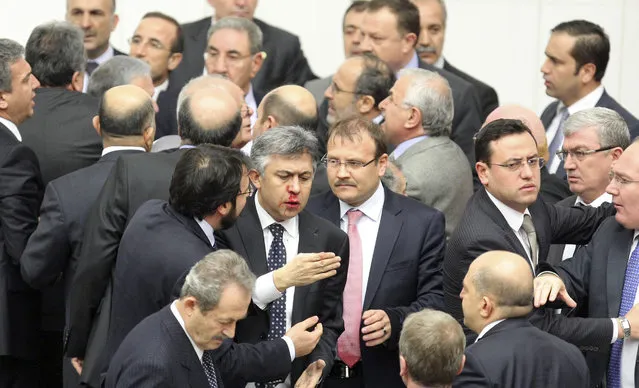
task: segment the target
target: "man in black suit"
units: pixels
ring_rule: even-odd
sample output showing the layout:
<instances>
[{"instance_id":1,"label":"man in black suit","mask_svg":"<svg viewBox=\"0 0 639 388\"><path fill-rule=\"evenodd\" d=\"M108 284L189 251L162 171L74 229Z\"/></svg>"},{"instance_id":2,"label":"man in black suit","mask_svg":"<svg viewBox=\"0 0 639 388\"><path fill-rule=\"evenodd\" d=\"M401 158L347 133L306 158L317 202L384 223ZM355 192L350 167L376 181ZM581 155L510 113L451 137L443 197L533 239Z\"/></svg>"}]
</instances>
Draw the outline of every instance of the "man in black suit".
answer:
<instances>
[{"instance_id":1,"label":"man in black suit","mask_svg":"<svg viewBox=\"0 0 639 388\"><path fill-rule=\"evenodd\" d=\"M526 316L532 311L533 281L531 268L524 258L514 253L502 251L490 251L479 256L470 266L464 279L461 294L465 325L479 335L476 341L466 349L464 367L460 375L455 379L453 387L551 387L588 387L588 368L582 355L576 347L531 325Z\"/></svg>"},{"instance_id":2,"label":"man in black suit","mask_svg":"<svg viewBox=\"0 0 639 388\"><path fill-rule=\"evenodd\" d=\"M349 234L350 245L349 272L344 294L342 312L345 328L338 341L338 357L328 378L324 383L324 387L357 387L366 386L403 387L398 364L398 341L403 322L407 315L425 308L443 309L443 296L441 270L445 244L445 226L443 213L407 197L394 193L380 183L380 177L384 175L388 160L383 132L378 125L362 118L353 118L336 122L329 135L327 156L324 160L327 166L328 180L332 191L312 198L308 206L309 211L328 220ZM354 342L355 349L347 347Z\"/></svg>"},{"instance_id":3,"label":"man in black suit","mask_svg":"<svg viewBox=\"0 0 639 388\"><path fill-rule=\"evenodd\" d=\"M82 31L67 22L53 22L38 26L33 30L27 42L25 56L32 68L33 74L40 80L41 86L36 91L34 115L19 126L25 143L35 152L39 160L45 185L54 179L94 163L99 159L102 148L101 140L92 126L92 120L98 110L98 100L81 93L84 80L85 57Z\"/></svg>"},{"instance_id":4,"label":"man in black suit","mask_svg":"<svg viewBox=\"0 0 639 388\"><path fill-rule=\"evenodd\" d=\"M159 107L156 116L156 139L169 135L177 135L177 118L176 114L177 104L177 98L181 87L169 83L169 74L175 70L181 61L184 48L184 40L181 26L173 17L159 12L149 12L143 16L130 40L130 48L129 55L141 59L150 65L154 91L153 98Z\"/></svg>"},{"instance_id":5,"label":"man in black suit","mask_svg":"<svg viewBox=\"0 0 639 388\"><path fill-rule=\"evenodd\" d=\"M481 120L485 120L489 113L499 106L498 96L495 90L490 86L453 66L443 57L443 52L447 19L447 10L444 0L410 0L419 8L420 16L421 32L419 35L419 41L416 50L422 61L438 68L443 69L465 80L473 85L477 92L481 106Z\"/></svg>"},{"instance_id":6,"label":"man in black suit","mask_svg":"<svg viewBox=\"0 0 639 388\"><path fill-rule=\"evenodd\" d=\"M17 126L33 114L34 93L40 82L32 75L31 68L23 56L24 50L18 43L7 39L0 39L0 124L0 263L0 276L2 283L0 290L0 387L32 387L38 385L38 366L36 361L39 355L40 294L28 286L23 280L20 273L20 259L30 234L35 230L44 187L41 178L38 159L33 151L21 143L22 138Z\"/></svg>"},{"instance_id":7,"label":"man in black suit","mask_svg":"<svg viewBox=\"0 0 639 388\"><path fill-rule=\"evenodd\" d=\"M394 72L409 68L420 68L437 72L448 81L452 90L454 105L454 115L451 135L451 139L457 143L467 156L470 164L474 164L473 147L473 135L481 126L480 104L475 90L472 84L445 70L439 69L420 60L415 50L420 32L419 11L415 5L408 0L374 0L369 3L363 21L362 27L363 39L360 47L363 52L371 52L386 62Z\"/></svg>"},{"instance_id":8,"label":"man in black suit","mask_svg":"<svg viewBox=\"0 0 639 388\"><path fill-rule=\"evenodd\" d=\"M294 360L291 373L285 382L286 386L293 386L305 368L318 359L325 364L323 375L327 375L333 364L337 339L343 330L341 303L348 267L348 238L339 228L305 210L318 157L318 141L310 132L300 127L279 127L267 131L254 141L251 155L255 165L249 174L252 182L258 190L255 197L250 199L234 226L215 235L220 248L232 249L244 257L258 278L252 300L257 308L250 312L247 318L239 322L236 337L237 342L255 343L265 339L278 338L291 326L311 316L318 316L324 331L317 348L306 358Z\"/></svg>"},{"instance_id":9,"label":"man in black suit","mask_svg":"<svg viewBox=\"0 0 639 388\"><path fill-rule=\"evenodd\" d=\"M298 37L288 32L273 26L253 17L258 0L252 0L236 5L235 0L208 0L209 4L214 8L215 12L213 16L183 25L185 40L185 48L183 61L171 76L172 81L179 85L183 85L191 79L201 74L205 67L202 55L206 50L209 29L219 20L228 16L242 17L252 21L258 26L263 35L263 50L266 55L260 55L264 62L262 68L255 77L254 84L256 90L260 90L265 93L279 86L290 84L304 85L305 82L316 78L312 71L301 49L301 45Z\"/></svg>"},{"instance_id":10,"label":"man in black suit","mask_svg":"<svg viewBox=\"0 0 639 388\"><path fill-rule=\"evenodd\" d=\"M113 168L87 218L80 257L69 297L70 318L65 346L67 356L83 361L87 349L91 328L99 321L97 316L102 299L107 289L115 262L119 242L126 225L138 208L149 199L168 199L170 181L177 161L187 148L206 143L229 146L239 130L242 121L239 104L223 89L215 85L232 82L222 79L212 79L208 76L202 76L185 87L184 94L189 96L184 99L180 107L179 118L180 131L183 143L181 148L165 152L121 157Z\"/></svg>"},{"instance_id":11,"label":"man in black suit","mask_svg":"<svg viewBox=\"0 0 639 388\"><path fill-rule=\"evenodd\" d=\"M533 271L540 262L545 263L550 245L554 243L570 243L583 244L588 242L599 225L605 217L614 214L614 207L591 208L565 207L546 204L538 197L540 177L540 171L543 161L538 155L537 145L529 129L519 120L501 119L486 125L478 134L475 142L476 166L479 178L484 187L477 191L469 201L461 220L450 238L443 265L444 289L446 311L459 320L463 317L460 297L463 279L474 259L485 251L500 250L514 252L527 259ZM467 335L470 340L475 335Z\"/></svg>"},{"instance_id":12,"label":"man in black suit","mask_svg":"<svg viewBox=\"0 0 639 388\"><path fill-rule=\"evenodd\" d=\"M90 207L95 201L109 173L120 155L149 151L153 140L153 123L154 111L151 98L142 90L135 86L128 85L114 88L105 94L100 106L99 115L94 118L94 126L102 138L104 148L101 159L93 165L56 179L47 185L41 209L40 221L36 230L31 236L20 261L23 278L31 287L48 290L43 295L43 305L42 328L50 341L44 343L43 350L43 361L49 372L47 376L50 383L62 382L60 374L64 371L65 386L77 386L77 376L69 361L62 365L62 333L65 323L65 302L79 257L85 220Z\"/></svg>"},{"instance_id":13,"label":"man in black suit","mask_svg":"<svg viewBox=\"0 0 639 388\"><path fill-rule=\"evenodd\" d=\"M605 90L602 81L608 64L610 49L610 43L607 35L600 26L585 20L574 20L562 23L553 28L545 53L547 58L541 67L546 89L546 94L557 99L545 108L540 117L546 128L551 158L548 162L550 172L565 176L561 161L555 153L560 150L563 142L562 128L567 117L581 110L597 106L616 110L627 122L632 139L639 135L639 121L608 94Z\"/></svg>"}]
</instances>

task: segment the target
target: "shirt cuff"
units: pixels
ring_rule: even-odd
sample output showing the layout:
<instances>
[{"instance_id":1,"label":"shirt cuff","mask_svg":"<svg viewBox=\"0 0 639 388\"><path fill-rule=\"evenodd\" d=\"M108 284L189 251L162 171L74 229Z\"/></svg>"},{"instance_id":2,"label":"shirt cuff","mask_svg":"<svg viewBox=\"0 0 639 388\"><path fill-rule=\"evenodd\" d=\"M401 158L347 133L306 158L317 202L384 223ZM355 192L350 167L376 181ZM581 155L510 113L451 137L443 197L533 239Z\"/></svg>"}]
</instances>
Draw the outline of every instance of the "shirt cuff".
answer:
<instances>
[{"instance_id":1,"label":"shirt cuff","mask_svg":"<svg viewBox=\"0 0 639 388\"><path fill-rule=\"evenodd\" d=\"M556 273L551 271L544 271L540 273L535 276L537 277L541 276L545 274L549 274L553 275L557 277L558 277L560 276Z\"/></svg>"},{"instance_id":2,"label":"shirt cuff","mask_svg":"<svg viewBox=\"0 0 639 388\"><path fill-rule=\"evenodd\" d=\"M288 347L291 360L291 362L293 362L295 358L295 347L293 342L291 338L287 336L283 336L282 338L286 343Z\"/></svg>"},{"instance_id":3,"label":"shirt cuff","mask_svg":"<svg viewBox=\"0 0 639 388\"><path fill-rule=\"evenodd\" d=\"M612 337L611 344L615 343L618 339L618 319L616 318L611 318L613 325L613 333Z\"/></svg>"},{"instance_id":4,"label":"shirt cuff","mask_svg":"<svg viewBox=\"0 0 639 388\"><path fill-rule=\"evenodd\" d=\"M268 305L272 302L278 299L283 295L275 286L273 278L273 272L270 272L261 276L256 280L252 298L254 303L262 310L265 310Z\"/></svg>"}]
</instances>

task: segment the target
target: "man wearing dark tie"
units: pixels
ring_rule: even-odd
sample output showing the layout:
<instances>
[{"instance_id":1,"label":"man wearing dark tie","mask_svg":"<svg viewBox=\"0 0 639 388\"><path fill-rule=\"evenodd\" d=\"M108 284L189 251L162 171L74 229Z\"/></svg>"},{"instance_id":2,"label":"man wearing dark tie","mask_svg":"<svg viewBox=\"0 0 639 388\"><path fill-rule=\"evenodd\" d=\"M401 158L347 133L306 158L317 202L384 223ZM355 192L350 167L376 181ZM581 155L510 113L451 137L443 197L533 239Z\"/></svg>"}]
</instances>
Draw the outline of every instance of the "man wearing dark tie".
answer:
<instances>
[{"instance_id":1,"label":"man wearing dark tie","mask_svg":"<svg viewBox=\"0 0 639 388\"><path fill-rule=\"evenodd\" d=\"M30 288L23 280L20 273L20 259L29 237L37 226L39 209L44 188L37 158L33 151L21 143L22 138L17 126L33 114L34 94L39 82L32 74L30 66L23 56L25 50L18 43L7 39L0 39L0 123L0 260L3 264L0 270L0 276L3 280L0 290L0 386L5 387L27 388L38 385L38 370L40 314L40 293Z\"/></svg>"},{"instance_id":2,"label":"man wearing dark tie","mask_svg":"<svg viewBox=\"0 0 639 388\"><path fill-rule=\"evenodd\" d=\"M312 198L307 209L328 220L348 233L350 245L349 269L342 306L345 329L337 343L337 358L324 387L357 387L368 386L403 387L398 364L398 341L403 322L407 315L425 308L441 309L444 305L440 273L445 243L444 217L442 213L407 197L394 193L380 183L380 177L384 175L388 160L383 134L379 126L363 118L352 118L337 122L332 128L328 140L328 151L324 161L327 166L328 180L332 191Z\"/></svg>"}]
</instances>

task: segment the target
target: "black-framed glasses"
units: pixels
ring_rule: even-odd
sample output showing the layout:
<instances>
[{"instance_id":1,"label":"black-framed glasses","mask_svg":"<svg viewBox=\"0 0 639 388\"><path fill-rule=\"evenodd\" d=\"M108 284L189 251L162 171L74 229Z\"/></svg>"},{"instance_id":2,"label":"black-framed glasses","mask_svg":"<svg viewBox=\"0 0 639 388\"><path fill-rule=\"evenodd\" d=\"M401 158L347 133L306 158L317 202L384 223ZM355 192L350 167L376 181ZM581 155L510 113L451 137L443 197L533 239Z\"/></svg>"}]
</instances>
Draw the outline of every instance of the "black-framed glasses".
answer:
<instances>
[{"instance_id":1,"label":"black-framed glasses","mask_svg":"<svg viewBox=\"0 0 639 388\"><path fill-rule=\"evenodd\" d=\"M376 161L379 157L376 157L369 161L365 162L354 160L348 160L343 162L338 159L329 158L325 155L321 161L327 168L332 169L339 169L343 164L347 171L351 171L361 169L367 166Z\"/></svg>"},{"instance_id":2,"label":"black-framed glasses","mask_svg":"<svg viewBox=\"0 0 639 388\"><path fill-rule=\"evenodd\" d=\"M256 190L253 184L251 183L249 183L248 188L246 191L237 193L237 196L246 195L250 197L254 194Z\"/></svg>"},{"instance_id":3,"label":"black-framed glasses","mask_svg":"<svg viewBox=\"0 0 639 388\"><path fill-rule=\"evenodd\" d=\"M561 161L565 161L568 155L580 161L584 160L588 156L596 153L610 150L617 147L615 146L610 146L608 147L602 147L598 149L590 150L560 150L556 152L556 156L557 155Z\"/></svg>"},{"instance_id":4,"label":"black-framed glasses","mask_svg":"<svg viewBox=\"0 0 639 388\"><path fill-rule=\"evenodd\" d=\"M356 94L360 94L356 91L349 91L342 89L333 81L330 86L333 93L334 94L341 93Z\"/></svg>"},{"instance_id":5,"label":"black-framed glasses","mask_svg":"<svg viewBox=\"0 0 639 388\"><path fill-rule=\"evenodd\" d=\"M139 36L134 36L128 39L128 44L132 47L134 46L145 45L155 50L160 51L171 51L171 49L166 47L159 41L155 39L152 39L145 41Z\"/></svg>"},{"instance_id":6,"label":"black-framed glasses","mask_svg":"<svg viewBox=\"0 0 639 388\"><path fill-rule=\"evenodd\" d=\"M503 164L495 163L487 163L490 164L502 167L507 169L512 172L519 171L524 165L528 165L532 169L541 169L545 164L545 160L540 157L533 157L526 159L515 159L507 163L501 163Z\"/></svg>"}]
</instances>

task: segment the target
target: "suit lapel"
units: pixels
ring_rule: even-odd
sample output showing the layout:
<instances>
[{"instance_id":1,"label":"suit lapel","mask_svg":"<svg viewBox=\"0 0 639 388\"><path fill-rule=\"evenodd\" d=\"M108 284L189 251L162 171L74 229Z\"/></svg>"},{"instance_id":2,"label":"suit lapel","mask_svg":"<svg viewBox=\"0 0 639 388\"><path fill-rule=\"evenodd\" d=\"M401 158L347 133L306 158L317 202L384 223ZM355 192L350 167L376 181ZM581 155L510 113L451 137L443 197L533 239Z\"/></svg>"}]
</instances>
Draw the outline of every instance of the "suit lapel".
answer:
<instances>
[{"instance_id":1,"label":"suit lapel","mask_svg":"<svg viewBox=\"0 0 639 388\"><path fill-rule=\"evenodd\" d=\"M528 254L524 247L508 224L507 221L488 196L485 188L481 188L477 194L479 207L504 231L504 237L514 251L525 258L528 258Z\"/></svg>"},{"instance_id":2,"label":"suit lapel","mask_svg":"<svg viewBox=\"0 0 639 388\"><path fill-rule=\"evenodd\" d=\"M363 307L364 311L368 309L378 288L398 237L403 225L403 221L399 215L403 209L398 207L392 194L385 187L385 198L377 237L368 279Z\"/></svg>"},{"instance_id":3,"label":"suit lapel","mask_svg":"<svg viewBox=\"0 0 639 388\"><path fill-rule=\"evenodd\" d=\"M258 276L268 273L267 260L263 232L257 212L255 202L256 196L248 199L244 209L240 217L236 223L237 230L247 255L253 271Z\"/></svg>"},{"instance_id":4,"label":"suit lapel","mask_svg":"<svg viewBox=\"0 0 639 388\"><path fill-rule=\"evenodd\" d=\"M607 275L606 279L607 285L606 287L609 317L618 317L624 281L630 249L632 243L633 231L624 229L614 235L613 240L610 245L607 263Z\"/></svg>"},{"instance_id":5,"label":"suit lapel","mask_svg":"<svg viewBox=\"0 0 639 388\"><path fill-rule=\"evenodd\" d=\"M299 241L298 248L298 254L319 252L323 250L317 244L319 238L319 230L314 224L314 220L310 213L304 210L298 216ZM293 305L292 320L293 324L299 322L308 317L303 317L302 315L305 310L304 306L310 285L309 286L297 287L295 289Z\"/></svg>"}]
</instances>

